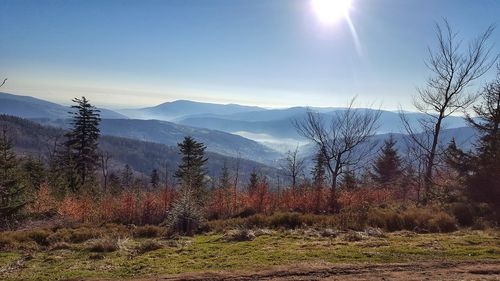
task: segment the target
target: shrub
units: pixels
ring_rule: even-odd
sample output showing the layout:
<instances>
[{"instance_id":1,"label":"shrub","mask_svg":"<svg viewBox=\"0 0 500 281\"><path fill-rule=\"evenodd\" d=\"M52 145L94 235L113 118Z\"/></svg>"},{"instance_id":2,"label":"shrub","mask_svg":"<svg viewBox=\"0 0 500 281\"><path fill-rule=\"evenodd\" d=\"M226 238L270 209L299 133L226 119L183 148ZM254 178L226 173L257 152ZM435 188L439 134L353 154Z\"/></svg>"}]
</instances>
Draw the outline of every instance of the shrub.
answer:
<instances>
[{"instance_id":1,"label":"shrub","mask_svg":"<svg viewBox=\"0 0 500 281\"><path fill-rule=\"evenodd\" d=\"M160 227L156 226L147 225L145 226L140 226L135 228L132 232L133 237L140 238L151 238L158 237L164 234L164 229Z\"/></svg>"},{"instance_id":2,"label":"shrub","mask_svg":"<svg viewBox=\"0 0 500 281\"><path fill-rule=\"evenodd\" d=\"M376 227L384 229L388 231L395 231L403 229L403 220L400 214L394 210L386 209L372 209L368 214L367 220L367 224L373 227Z\"/></svg>"},{"instance_id":3,"label":"shrub","mask_svg":"<svg viewBox=\"0 0 500 281\"><path fill-rule=\"evenodd\" d=\"M49 243L61 242L76 243L81 243L91 239L97 238L101 235L101 231L97 229L94 229L83 227L75 229L58 229L55 233L51 234L48 238Z\"/></svg>"},{"instance_id":4,"label":"shrub","mask_svg":"<svg viewBox=\"0 0 500 281\"><path fill-rule=\"evenodd\" d=\"M112 252L116 251L120 248L119 247L117 239L107 238L101 238L103 239L98 239L92 242L87 248L89 251L94 252L104 253L107 252Z\"/></svg>"},{"instance_id":5,"label":"shrub","mask_svg":"<svg viewBox=\"0 0 500 281\"><path fill-rule=\"evenodd\" d=\"M363 240L364 238L362 234L362 233L355 231L350 231L343 236L344 240L350 242L354 242Z\"/></svg>"},{"instance_id":6,"label":"shrub","mask_svg":"<svg viewBox=\"0 0 500 281\"><path fill-rule=\"evenodd\" d=\"M143 242L135 249L141 254L148 252L149 252L163 248L163 245L153 240L148 240Z\"/></svg>"},{"instance_id":7,"label":"shrub","mask_svg":"<svg viewBox=\"0 0 500 281\"><path fill-rule=\"evenodd\" d=\"M429 230L432 232L451 232L456 230L457 229L456 225L456 221L455 218L444 212L437 212L429 221Z\"/></svg>"},{"instance_id":8,"label":"shrub","mask_svg":"<svg viewBox=\"0 0 500 281\"><path fill-rule=\"evenodd\" d=\"M9 234L8 236L7 232L4 232L0 237L0 250L2 251L6 251L15 249L17 247L17 243L15 239L13 239Z\"/></svg>"},{"instance_id":9,"label":"shrub","mask_svg":"<svg viewBox=\"0 0 500 281\"><path fill-rule=\"evenodd\" d=\"M53 233L51 231L45 230L39 229L41 230L34 230L26 232L25 235L30 239L36 242L38 245L43 246L48 246L49 244L49 242L47 238Z\"/></svg>"},{"instance_id":10,"label":"shrub","mask_svg":"<svg viewBox=\"0 0 500 281\"><path fill-rule=\"evenodd\" d=\"M70 249L72 248L70 244L65 242L57 242L53 244L50 248L52 250L57 250Z\"/></svg>"},{"instance_id":11,"label":"shrub","mask_svg":"<svg viewBox=\"0 0 500 281\"><path fill-rule=\"evenodd\" d=\"M302 226L303 225L303 221L299 213L279 213L271 216L270 221L270 226L274 228L295 229Z\"/></svg>"},{"instance_id":12,"label":"shrub","mask_svg":"<svg viewBox=\"0 0 500 281\"><path fill-rule=\"evenodd\" d=\"M474 222L474 212L472 208L469 204L465 203L456 203L451 206L451 211L454 216L457 220L458 223L463 226L471 226Z\"/></svg>"},{"instance_id":13,"label":"shrub","mask_svg":"<svg viewBox=\"0 0 500 281\"><path fill-rule=\"evenodd\" d=\"M235 229L232 229L227 231L224 235L225 240L228 241L233 241L237 242L246 241L251 241L255 239L255 233L251 230L244 228L239 228Z\"/></svg>"}]
</instances>

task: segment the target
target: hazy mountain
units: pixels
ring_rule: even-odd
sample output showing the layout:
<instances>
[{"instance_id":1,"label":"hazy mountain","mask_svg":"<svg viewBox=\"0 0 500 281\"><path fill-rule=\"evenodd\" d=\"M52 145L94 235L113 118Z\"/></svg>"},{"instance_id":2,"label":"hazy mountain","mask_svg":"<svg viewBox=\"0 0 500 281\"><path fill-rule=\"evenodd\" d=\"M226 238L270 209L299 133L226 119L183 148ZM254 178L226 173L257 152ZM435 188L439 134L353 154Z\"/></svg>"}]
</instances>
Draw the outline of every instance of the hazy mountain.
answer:
<instances>
[{"instance_id":1,"label":"hazy mountain","mask_svg":"<svg viewBox=\"0 0 500 281\"><path fill-rule=\"evenodd\" d=\"M113 169L122 169L125 164L129 164L136 171L149 175L152 169L156 168L164 171L166 165L171 175L174 172L180 161L180 155L177 147L131 139L103 135L99 141L101 150L111 153L112 157L112 165ZM55 140L62 141L65 132L63 129L50 126L45 126L29 120L11 116L4 115L0 115L0 127L7 128L8 135L13 138L16 151L20 153L41 156L45 156L53 149ZM235 170L237 161L239 161L241 183L245 184L252 170L256 170L265 175L273 177L277 171L276 169L257 162L225 156L211 152L207 152L208 161L206 167L210 176L214 177L218 177L225 162L231 173Z\"/></svg>"},{"instance_id":2,"label":"hazy mountain","mask_svg":"<svg viewBox=\"0 0 500 281\"><path fill-rule=\"evenodd\" d=\"M58 119L67 117L70 108L65 106L28 96L23 96L4 93L0 92L0 113L21 117L26 118L37 118ZM107 118L111 119L118 118L127 118L127 117L114 111L102 108L99 108L102 118Z\"/></svg>"},{"instance_id":3,"label":"hazy mountain","mask_svg":"<svg viewBox=\"0 0 500 281\"><path fill-rule=\"evenodd\" d=\"M278 141L284 138L290 139L301 142L302 138L297 132L293 124L293 120L303 120L306 118L307 108L303 107L295 107L287 109L277 109L254 112L248 112L235 114L211 116L189 116L183 119L176 121L181 124L224 131L226 132L239 134L251 139L259 141L267 139L272 142L272 140ZM382 111L379 123L380 124L377 134L392 133L401 133L403 128L399 113L388 111ZM460 117L451 116L445 119L444 127L449 128L465 127L465 120ZM325 121L331 120L331 116L344 110L343 109L323 109L320 114ZM425 115L418 113L407 113L407 117L411 124L417 125L419 119ZM356 109L366 111L374 111L371 109Z\"/></svg>"},{"instance_id":4,"label":"hazy mountain","mask_svg":"<svg viewBox=\"0 0 500 281\"><path fill-rule=\"evenodd\" d=\"M445 129L441 132L439 146L444 149L448 146L451 141L454 139L458 147L466 151L474 150L474 143L476 143L478 139L477 131L470 127L458 127L460 128ZM370 141L358 147L357 151L361 150L365 150L363 146L367 147L374 145L371 155L366 156L361 164L366 164L372 161L374 157L376 157L382 146L385 140L392 136L396 143L396 148L401 156L406 157L408 150L408 145L411 145L407 135L398 133L391 133L387 134L381 134L373 136ZM312 162L310 161L315 153L317 153L317 145L310 143L300 147L299 150L301 156L309 160L308 163L311 168Z\"/></svg>"},{"instance_id":5,"label":"hazy mountain","mask_svg":"<svg viewBox=\"0 0 500 281\"><path fill-rule=\"evenodd\" d=\"M191 136L205 144L208 151L215 152L223 155L248 159L264 163L270 163L281 157L279 153L255 141L251 140L235 135L220 131L191 127L177 124L165 121L153 120L119 119L103 119L100 125L101 132L106 135L110 135L170 145L175 145L183 140L184 136ZM38 122L61 127L67 127L68 122L67 119L52 120L42 119L33 119Z\"/></svg>"},{"instance_id":6,"label":"hazy mountain","mask_svg":"<svg viewBox=\"0 0 500 281\"><path fill-rule=\"evenodd\" d=\"M224 104L206 103L183 100L178 100L176 101L163 103L157 106L138 109L126 109L119 111L132 118L141 119L155 119L168 121L194 114L232 114L253 111L265 110L263 108L252 106L246 106L234 104Z\"/></svg>"}]
</instances>

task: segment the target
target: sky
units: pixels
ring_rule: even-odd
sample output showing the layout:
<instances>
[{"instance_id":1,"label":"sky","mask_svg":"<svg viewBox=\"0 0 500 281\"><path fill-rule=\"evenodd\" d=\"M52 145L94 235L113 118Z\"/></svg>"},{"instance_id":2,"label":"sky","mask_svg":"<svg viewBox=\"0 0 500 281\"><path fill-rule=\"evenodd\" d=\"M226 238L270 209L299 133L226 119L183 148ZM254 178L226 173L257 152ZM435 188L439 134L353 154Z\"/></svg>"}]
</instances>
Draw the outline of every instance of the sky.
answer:
<instances>
[{"instance_id":1,"label":"sky","mask_svg":"<svg viewBox=\"0 0 500 281\"><path fill-rule=\"evenodd\" d=\"M221 103L235 103L268 107L311 106L344 106L355 95L360 106L375 106L387 109L411 109L411 98L429 75L424 63L428 47L435 44L435 24L446 18L465 40L472 39L493 23L498 26L490 42L496 42L493 51L500 54L500 0L352 0L348 15L327 23L314 8L313 0L102 0L46 0L0 0L0 77L9 77L1 91L21 95L28 95L68 105L72 97L84 95L97 105L113 108L132 108L148 106L179 99ZM495 74L490 72L473 86L478 87Z\"/></svg>"}]
</instances>

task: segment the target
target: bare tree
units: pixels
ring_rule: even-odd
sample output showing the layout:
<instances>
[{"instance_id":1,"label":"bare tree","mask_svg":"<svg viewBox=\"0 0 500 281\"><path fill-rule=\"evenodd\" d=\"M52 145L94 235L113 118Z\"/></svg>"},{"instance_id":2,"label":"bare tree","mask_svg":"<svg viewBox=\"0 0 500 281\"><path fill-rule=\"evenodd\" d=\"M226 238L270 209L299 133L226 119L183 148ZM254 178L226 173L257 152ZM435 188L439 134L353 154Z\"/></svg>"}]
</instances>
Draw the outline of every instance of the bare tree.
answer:
<instances>
[{"instance_id":1,"label":"bare tree","mask_svg":"<svg viewBox=\"0 0 500 281\"><path fill-rule=\"evenodd\" d=\"M107 192L108 190L108 181L109 171L109 167L108 163L111 158L111 154L108 152L101 152L100 154L99 152L100 164L101 170L103 178L104 183L104 192Z\"/></svg>"},{"instance_id":2,"label":"bare tree","mask_svg":"<svg viewBox=\"0 0 500 281\"><path fill-rule=\"evenodd\" d=\"M298 146L292 151L288 151L286 156L281 163L281 167L285 175L291 179L292 187L294 189L296 188L298 179L303 173L305 165L305 160L299 156L299 151Z\"/></svg>"},{"instance_id":3,"label":"bare tree","mask_svg":"<svg viewBox=\"0 0 500 281\"><path fill-rule=\"evenodd\" d=\"M331 192L330 199L330 203L332 210L336 210L336 190L339 177L345 172L345 167L355 167L359 165L361 160L369 156L374 150L375 143L368 144L369 139L373 136L377 129L381 111L377 110L356 109L354 108L355 99L352 99L347 109L336 111L329 120L325 120L322 115L308 110L306 119L301 121L295 121L294 124L299 134L316 144L324 157L325 165L329 174Z\"/></svg>"},{"instance_id":4,"label":"bare tree","mask_svg":"<svg viewBox=\"0 0 500 281\"><path fill-rule=\"evenodd\" d=\"M6 77L0 85L1 88L5 83L6 83L7 79Z\"/></svg>"},{"instance_id":5,"label":"bare tree","mask_svg":"<svg viewBox=\"0 0 500 281\"><path fill-rule=\"evenodd\" d=\"M426 117L419 120L418 125L412 125L405 114L401 111L401 117L405 130L408 134L412 144L417 146L423 151L425 160L424 176L424 194L422 203L427 204L433 183L433 176L437 163L437 159L440 154L439 139L445 118L457 112L464 111L475 101L477 96L467 91L472 82L486 73L493 65L497 58L490 59L491 48L487 43L494 29L492 25L464 48L462 41L450 25L447 20L443 20L443 25L436 24L437 45L434 49L428 48L429 56L426 65L431 73L424 87L418 89L418 94L414 99L413 104L419 112L425 113Z\"/></svg>"}]
</instances>

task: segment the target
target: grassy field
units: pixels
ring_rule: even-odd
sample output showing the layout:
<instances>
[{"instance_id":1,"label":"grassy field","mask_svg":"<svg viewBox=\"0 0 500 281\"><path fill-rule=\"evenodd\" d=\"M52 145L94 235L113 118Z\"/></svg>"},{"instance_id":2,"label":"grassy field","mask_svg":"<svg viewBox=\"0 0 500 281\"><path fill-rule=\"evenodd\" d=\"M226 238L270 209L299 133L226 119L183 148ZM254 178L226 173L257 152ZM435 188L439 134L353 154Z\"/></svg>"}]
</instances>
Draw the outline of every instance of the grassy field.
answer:
<instances>
[{"instance_id":1,"label":"grassy field","mask_svg":"<svg viewBox=\"0 0 500 281\"><path fill-rule=\"evenodd\" d=\"M416 234L408 231L389 233L383 235L363 232L326 233L322 231L308 230L285 230L283 231L257 231L255 240L238 242L229 240L224 234L208 234L191 237L181 237L174 239L165 239L160 237L144 238L129 238L125 235L115 239L77 239L75 243L57 242L49 245L46 239L36 239L37 235L30 234L40 245L0 251L0 280L54 280L78 278L104 278L119 279L216 270L247 270L267 268L276 266L305 263L389 263L443 261L449 262L462 261L500 261L500 230L475 231L463 230L445 234ZM0 233L5 237L17 235L24 236L20 233ZM68 231L61 228L50 235L55 235L60 231Z\"/></svg>"}]
</instances>

